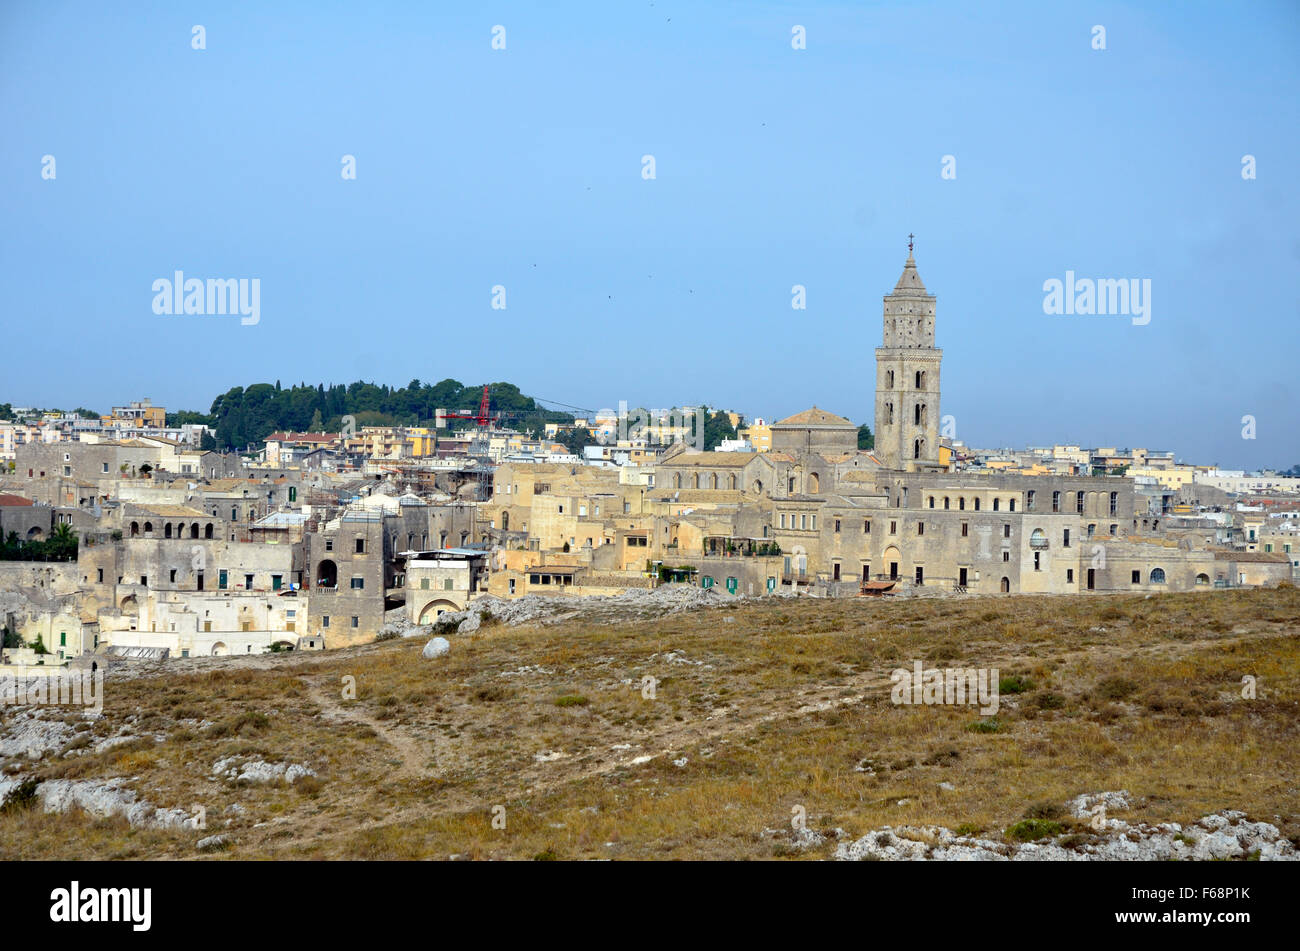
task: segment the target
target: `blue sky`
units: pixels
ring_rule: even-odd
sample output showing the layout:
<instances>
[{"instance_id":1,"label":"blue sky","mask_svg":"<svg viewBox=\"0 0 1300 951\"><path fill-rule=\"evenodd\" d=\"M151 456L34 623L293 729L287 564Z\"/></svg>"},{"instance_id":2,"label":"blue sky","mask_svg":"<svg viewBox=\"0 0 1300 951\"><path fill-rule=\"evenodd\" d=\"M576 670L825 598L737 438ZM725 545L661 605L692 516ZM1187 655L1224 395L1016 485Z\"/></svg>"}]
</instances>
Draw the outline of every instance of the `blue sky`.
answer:
<instances>
[{"instance_id":1,"label":"blue sky","mask_svg":"<svg viewBox=\"0 0 1300 951\"><path fill-rule=\"evenodd\" d=\"M705 402L772 419L815 405L870 422L882 299L898 278L912 231L920 275L938 299L937 338L944 352L942 411L969 445L1072 443L1173 449L1185 460L1248 467L1299 463L1300 186L1300 4L649 2L628 3L158 4L8 3L0 8L0 273L5 293L5 352L0 402L101 408L146 396L171 408L206 409L220 391L254 382L512 381L532 395L590 408ZM153 314L151 282L180 268L188 277L261 279L261 321ZM1043 314L1044 280L1077 276L1151 280L1152 321ZM807 287L807 310L791 309L792 285ZM206 50L191 49L192 25L205 26ZM491 309L493 285L506 287L506 310ZM340 176L343 155L356 156L356 180ZM806 27L807 49L791 49L793 26ZM490 48L494 25L506 27L506 50ZM1106 50L1092 49L1092 26L1106 27ZM1257 179L1242 180L1245 154L1256 156ZM956 179L940 178L943 156L955 156ZM56 179L41 178L42 156L55 156ZM1256 439L1242 439L1242 416L1256 417ZM641 178L644 154L655 156L656 179Z\"/></svg>"}]
</instances>

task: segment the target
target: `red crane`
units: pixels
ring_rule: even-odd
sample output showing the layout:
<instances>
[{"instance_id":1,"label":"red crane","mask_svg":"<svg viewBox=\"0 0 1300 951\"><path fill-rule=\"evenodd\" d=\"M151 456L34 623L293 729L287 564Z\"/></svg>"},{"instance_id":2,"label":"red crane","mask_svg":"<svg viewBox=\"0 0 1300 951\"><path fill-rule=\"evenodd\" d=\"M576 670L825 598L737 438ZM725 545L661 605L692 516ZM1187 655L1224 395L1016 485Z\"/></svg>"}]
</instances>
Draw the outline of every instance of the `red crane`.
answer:
<instances>
[{"instance_id":1,"label":"red crane","mask_svg":"<svg viewBox=\"0 0 1300 951\"><path fill-rule=\"evenodd\" d=\"M473 420L480 428L487 428L493 420L489 413L489 385L484 384L482 395L477 414L447 412L441 409L436 410L436 428L445 428L445 420L454 419Z\"/></svg>"}]
</instances>

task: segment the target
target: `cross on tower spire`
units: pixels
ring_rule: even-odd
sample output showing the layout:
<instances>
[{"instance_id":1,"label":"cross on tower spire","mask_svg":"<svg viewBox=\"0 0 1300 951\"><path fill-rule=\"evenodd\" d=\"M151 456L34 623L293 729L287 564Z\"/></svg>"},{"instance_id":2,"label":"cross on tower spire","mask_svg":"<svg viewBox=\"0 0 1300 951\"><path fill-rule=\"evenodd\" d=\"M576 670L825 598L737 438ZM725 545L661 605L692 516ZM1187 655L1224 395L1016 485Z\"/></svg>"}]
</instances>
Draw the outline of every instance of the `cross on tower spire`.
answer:
<instances>
[{"instance_id":1,"label":"cross on tower spire","mask_svg":"<svg viewBox=\"0 0 1300 951\"><path fill-rule=\"evenodd\" d=\"M913 249L913 244L914 234L909 233L909 242L908 246L909 252L909 257L913 256L912 255Z\"/></svg>"}]
</instances>

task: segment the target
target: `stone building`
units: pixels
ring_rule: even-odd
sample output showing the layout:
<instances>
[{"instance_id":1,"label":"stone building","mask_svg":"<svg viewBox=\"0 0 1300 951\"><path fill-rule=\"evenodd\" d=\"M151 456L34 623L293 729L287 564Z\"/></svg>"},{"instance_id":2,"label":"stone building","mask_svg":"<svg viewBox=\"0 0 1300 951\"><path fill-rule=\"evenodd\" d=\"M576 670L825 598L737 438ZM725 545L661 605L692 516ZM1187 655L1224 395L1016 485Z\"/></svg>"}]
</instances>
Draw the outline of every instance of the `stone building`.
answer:
<instances>
[{"instance_id":1,"label":"stone building","mask_svg":"<svg viewBox=\"0 0 1300 951\"><path fill-rule=\"evenodd\" d=\"M909 255L894 291L884 297L882 346L876 349L875 449L882 463L887 468L913 470L939 467L940 371L942 351L935 347L936 298L927 292L919 276L909 243Z\"/></svg>"}]
</instances>

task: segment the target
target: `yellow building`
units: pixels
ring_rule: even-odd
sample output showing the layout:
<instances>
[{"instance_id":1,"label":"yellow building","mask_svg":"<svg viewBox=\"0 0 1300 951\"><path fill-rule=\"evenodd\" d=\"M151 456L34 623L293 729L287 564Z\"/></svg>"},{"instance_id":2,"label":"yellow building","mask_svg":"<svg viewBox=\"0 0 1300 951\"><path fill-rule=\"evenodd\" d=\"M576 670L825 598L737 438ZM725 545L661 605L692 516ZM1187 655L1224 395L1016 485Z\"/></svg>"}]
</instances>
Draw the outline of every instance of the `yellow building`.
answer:
<instances>
[{"instance_id":1,"label":"yellow building","mask_svg":"<svg viewBox=\"0 0 1300 951\"><path fill-rule=\"evenodd\" d=\"M771 450L772 437L770 424L761 418L756 418L751 425L738 431L738 436L751 444L756 452L767 452Z\"/></svg>"}]
</instances>

